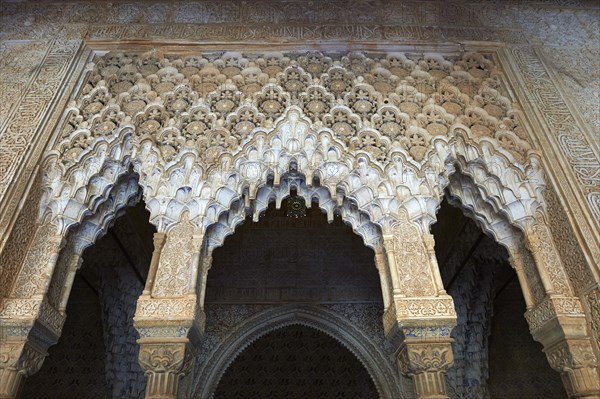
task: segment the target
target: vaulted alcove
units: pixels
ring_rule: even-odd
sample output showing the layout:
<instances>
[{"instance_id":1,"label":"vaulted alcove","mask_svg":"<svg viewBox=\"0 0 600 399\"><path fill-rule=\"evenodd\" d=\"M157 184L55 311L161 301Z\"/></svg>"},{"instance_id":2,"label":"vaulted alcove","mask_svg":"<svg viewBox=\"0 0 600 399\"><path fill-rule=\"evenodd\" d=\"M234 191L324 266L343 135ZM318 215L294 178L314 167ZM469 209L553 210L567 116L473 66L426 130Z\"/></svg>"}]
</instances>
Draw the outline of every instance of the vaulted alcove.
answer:
<instances>
[{"instance_id":1,"label":"vaulted alcove","mask_svg":"<svg viewBox=\"0 0 600 399\"><path fill-rule=\"evenodd\" d=\"M379 396L371 378L364 367L350 351L333 338L315 329L300 325L293 325L270 332L249 345L230 365L221 379L214 395L214 399L255 398L276 398L299 399L311 398L332 399L342 398L353 399L362 399L375 398Z\"/></svg>"},{"instance_id":2,"label":"vaulted alcove","mask_svg":"<svg viewBox=\"0 0 600 399\"><path fill-rule=\"evenodd\" d=\"M524 315L526 306L515 270L511 267L507 250L482 231L475 221L464 215L461 207L451 205L448 200L444 200L438 213L438 222L431 227L436 241L436 254L445 288L453 298L457 314L457 324L452 333L453 341L454 366L446 373L450 398L503 398L508 399L529 398L534 399L565 398L566 394L558 373L550 368L539 343L534 341L528 329Z\"/></svg>"},{"instance_id":3,"label":"vaulted alcove","mask_svg":"<svg viewBox=\"0 0 600 399\"><path fill-rule=\"evenodd\" d=\"M341 338L349 333L339 319L354 323L356 338L379 343L388 368L393 370L393 351L386 346L381 319L383 312L382 292L373 252L336 212L330 223L315 201L307 209L305 200L292 189L290 197L282 201L279 209L272 202L254 223L250 215L225 241L223 246L214 250L207 282L205 308L207 314L206 331L197 369L195 397L205 397L207 390L217 398L239 397L241 391L252 397L359 397L380 397L372 380L373 367L367 371L357 356L344 345L356 348L362 344L350 337ZM330 330L326 334L300 316L305 311L318 323L326 323ZM252 322L253 316L259 319L265 315L265 320ZM218 356L227 351L232 352L225 356ZM393 380L386 383L396 385Z\"/></svg>"},{"instance_id":4,"label":"vaulted alcove","mask_svg":"<svg viewBox=\"0 0 600 399\"><path fill-rule=\"evenodd\" d=\"M136 342L138 335L133 326L133 319L137 300L144 286L152 251L152 235L155 229L148 221L149 216L141 200L137 205L129 207L108 230L106 234L84 251L81 265L74 279L66 310L67 317L62 335L57 345L52 346L40 372L29 378L21 398L51 399L70 398L144 398L146 378L138 363L139 347Z\"/></svg>"}]
</instances>

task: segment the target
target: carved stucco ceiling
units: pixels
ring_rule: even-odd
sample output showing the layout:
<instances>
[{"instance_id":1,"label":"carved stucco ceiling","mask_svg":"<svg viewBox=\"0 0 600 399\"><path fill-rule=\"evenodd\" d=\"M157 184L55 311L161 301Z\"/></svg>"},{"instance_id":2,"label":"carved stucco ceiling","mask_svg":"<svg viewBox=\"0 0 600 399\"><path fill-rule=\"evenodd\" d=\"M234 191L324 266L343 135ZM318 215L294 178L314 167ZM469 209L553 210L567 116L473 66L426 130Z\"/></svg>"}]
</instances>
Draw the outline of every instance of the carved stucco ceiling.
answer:
<instances>
[{"instance_id":1,"label":"carved stucco ceiling","mask_svg":"<svg viewBox=\"0 0 600 399\"><path fill-rule=\"evenodd\" d=\"M155 225L167 201L186 203L192 218L205 219L204 226L211 225L232 202L244 196L255 199L270 176L276 186L291 166L306 177L306 186L315 180L324 185L330 196L351 196L360 207L374 199L395 197L399 204L375 205L386 212L403 206L416 196L440 198L448 174L455 168L452 162L461 162L483 184L514 186L517 195L539 203L539 157L527 142L520 111L509 98L500 72L489 55L472 53L443 57L438 54L368 53L215 53L186 56L171 56L155 52L140 54L109 53L97 59L75 101L67 108L59 141L46 158L47 212L64 217L66 227L95 205L112 183L132 168L136 171ZM412 218L432 204L422 204L408 211ZM166 222L179 218L171 204ZM527 191L516 185L524 179L529 179ZM488 187L487 193L497 192L498 187ZM77 201L84 209L74 208Z\"/></svg>"}]
</instances>

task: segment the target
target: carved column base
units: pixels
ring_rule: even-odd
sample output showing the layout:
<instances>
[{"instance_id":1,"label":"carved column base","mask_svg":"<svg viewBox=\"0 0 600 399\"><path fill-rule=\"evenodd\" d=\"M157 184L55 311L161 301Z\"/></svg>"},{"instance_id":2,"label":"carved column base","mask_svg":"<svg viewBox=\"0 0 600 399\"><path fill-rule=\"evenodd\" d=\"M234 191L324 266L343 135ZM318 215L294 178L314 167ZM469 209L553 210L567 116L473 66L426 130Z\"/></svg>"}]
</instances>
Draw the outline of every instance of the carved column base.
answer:
<instances>
[{"instance_id":1,"label":"carved column base","mask_svg":"<svg viewBox=\"0 0 600 399\"><path fill-rule=\"evenodd\" d=\"M165 342L148 341L143 339L138 341L140 344L139 361L148 378L146 393L144 398L151 399L173 399L177 398L179 383L182 377L190 370L193 358L190 353L188 346L189 339L182 339Z\"/></svg>"},{"instance_id":2,"label":"carved column base","mask_svg":"<svg viewBox=\"0 0 600 399\"><path fill-rule=\"evenodd\" d=\"M570 398L600 398L600 372L587 327L587 322L577 297L548 297L535 308L527 312L526 316L534 339L542 344L551 367L561 374L562 381Z\"/></svg>"},{"instance_id":3,"label":"carved column base","mask_svg":"<svg viewBox=\"0 0 600 399\"><path fill-rule=\"evenodd\" d=\"M26 377L30 376L39 370L47 354L45 350L39 348L24 340L3 340L0 346L0 399L11 399L18 398Z\"/></svg>"},{"instance_id":4,"label":"carved column base","mask_svg":"<svg viewBox=\"0 0 600 399\"><path fill-rule=\"evenodd\" d=\"M23 372L18 370L12 369L6 369L0 368L0 399L9 399L18 398L23 385L24 380L25 380Z\"/></svg>"}]
</instances>

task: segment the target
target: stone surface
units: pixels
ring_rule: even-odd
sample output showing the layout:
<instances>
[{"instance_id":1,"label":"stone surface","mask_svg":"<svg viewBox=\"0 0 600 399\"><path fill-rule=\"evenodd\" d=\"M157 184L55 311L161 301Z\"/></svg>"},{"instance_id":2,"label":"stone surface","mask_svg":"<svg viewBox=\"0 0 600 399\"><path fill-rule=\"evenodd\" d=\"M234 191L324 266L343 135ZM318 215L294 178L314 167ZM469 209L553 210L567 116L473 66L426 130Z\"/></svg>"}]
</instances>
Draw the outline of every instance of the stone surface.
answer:
<instances>
[{"instance_id":1,"label":"stone surface","mask_svg":"<svg viewBox=\"0 0 600 399\"><path fill-rule=\"evenodd\" d=\"M440 335L447 338L454 314L452 302L443 289L428 230L445 189L484 229L507 248L524 294L529 325L536 339L543 342L551 365L564 374L569 394L597 395L600 389L597 374L597 306L600 223L598 98L598 5L580 1L455 3L450 11L445 2L342 2L310 3L295 1L257 2L44 2L4 2L2 6L0 120L0 247L0 317L9 327L5 336L15 343L42 326L59 335L79 253L96 239L142 186L152 222L167 241L158 252L147 294L138 304L139 332L180 338L204 327L204 292L213 249L249 214L256 220L272 198L279 202L295 188L306 203L316 198L330 220L338 212L375 252L383 293L385 331L398 338L429 333L410 325L423 318ZM403 368L409 374L423 367L403 357ZM166 318L180 317L183 327L163 323Z\"/></svg>"}]
</instances>

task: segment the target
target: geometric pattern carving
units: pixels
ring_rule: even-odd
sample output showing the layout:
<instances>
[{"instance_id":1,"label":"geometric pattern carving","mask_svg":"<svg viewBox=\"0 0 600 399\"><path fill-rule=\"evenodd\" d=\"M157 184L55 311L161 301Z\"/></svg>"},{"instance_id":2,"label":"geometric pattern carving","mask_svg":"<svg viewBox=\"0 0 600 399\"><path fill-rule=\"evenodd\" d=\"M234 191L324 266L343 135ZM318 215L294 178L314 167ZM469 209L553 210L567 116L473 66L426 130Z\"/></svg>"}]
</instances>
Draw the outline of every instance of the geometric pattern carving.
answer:
<instances>
[{"instance_id":1,"label":"geometric pattern carving","mask_svg":"<svg viewBox=\"0 0 600 399\"><path fill-rule=\"evenodd\" d=\"M80 96L67 111L60 141L46 159L53 170L46 182L53 194L48 199L48 208L65 193L70 196L83 189L79 206L86 210L102 190L88 183L114 180L115 175L124 173L131 163L140 175L140 183L149 197L147 203L157 226L179 217L178 203L190 207L190 219L208 225L234 200L246 196L255 198L257 189L271 176L276 184L291 165L313 182L314 178L329 188L332 196L338 195L338 188L385 229L385 210L405 207L411 219L424 216L430 223L434 218L432 199L439 199L448 174L453 173L456 162L499 203L506 205L507 212L518 209L511 219L518 220L524 216L519 210L541 204L539 158L525 140L522 117L502 88L500 73L491 60L476 52L453 58L430 55L415 57L393 52L382 56L359 53L337 54L308 53L224 54L202 54L182 58L151 55L110 53L99 59ZM80 178L65 186L65 181L76 172ZM492 170L491 163L502 165L503 173ZM530 187L526 191L513 185L518 181ZM483 158L490 168L470 161Z\"/></svg>"}]
</instances>

